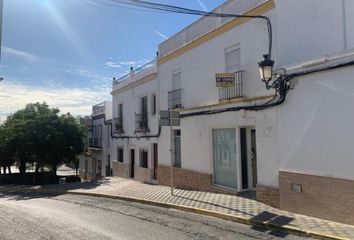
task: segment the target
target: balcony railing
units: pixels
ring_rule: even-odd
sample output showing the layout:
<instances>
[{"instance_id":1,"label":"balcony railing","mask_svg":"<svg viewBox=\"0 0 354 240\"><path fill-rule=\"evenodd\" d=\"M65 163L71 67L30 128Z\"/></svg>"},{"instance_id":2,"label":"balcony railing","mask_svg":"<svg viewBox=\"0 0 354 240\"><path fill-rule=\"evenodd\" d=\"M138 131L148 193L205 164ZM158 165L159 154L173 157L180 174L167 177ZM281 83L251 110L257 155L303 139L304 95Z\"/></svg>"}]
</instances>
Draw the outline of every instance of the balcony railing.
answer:
<instances>
[{"instance_id":1,"label":"balcony railing","mask_svg":"<svg viewBox=\"0 0 354 240\"><path fill-rule=\"evenodd\" d=\"M121 117L116 117L118 118L114 118L114 131L118 133L122 133L124 132L123 127L123 118Z\"/></svg>"},{"instance_id":2,"label":"balcony railing","mask_svg":"<svg viewBox=\"0 0 354 240\"><path fill-rule=\"evenodd\" d=\"M147 132L149 131L148 126L148 113L143 113L139 114L135 114L135 131L138 132Z\"/></svg>"},{"instance_id":3,"label":"balcony railing","mask_svg":"<svg viewBox=\"0 0 354 240\"><path fill-rule=\"evenodd\" d=\"M102 148L102 138L90 138L89 141L89 147L92 148Z\"/></svg>"},{"instance_id":4,"label":"balcony railing","mask_svg":"<svg viewBox=\"0 0 354 240\"><path fill-rule=\"evenodd\" d=\"M178 89L168 92L168 105L169 109L175 109L182 108L182 89Z\"/></svg>"},{"instance_id":5,"label":"balcony railing","mask_svg":"<svg viewBox=\"0 0 354 240\"><path fill-rule=\"evenodd\" d=\"M131 83L139 80L147 76L152 74L157 73L157 66L156 59L152 60L154 61L149 62L142 66L132 71L118 79L114 79L112 83L112 90L116 90L121 88Z\"/></svg>"},{"instance_id":6,"label":"balcony railing","mask_svg":"<svg viewBox=\"0 0 354 240\"><path fill-rule=\"evenodd\" d=\"M218 90L218 95L219 101L228 100L239 98L243 97L243 84L242 75L243 71L237 71L239 72L235 72L235 82L234 86L224 87L219 87Z\"/></svg>"},{"instance_id":7,"label":"balcony railing","mask_svg":"<svg viewBox=\"0 0 354 240\"><path fill-rule=\"evenodd\" d=\"M102 102L102 103L95 105L92 107L92 116L95 116L100 115L105 113L105 102Z\"/></svg>"}]
</instances>

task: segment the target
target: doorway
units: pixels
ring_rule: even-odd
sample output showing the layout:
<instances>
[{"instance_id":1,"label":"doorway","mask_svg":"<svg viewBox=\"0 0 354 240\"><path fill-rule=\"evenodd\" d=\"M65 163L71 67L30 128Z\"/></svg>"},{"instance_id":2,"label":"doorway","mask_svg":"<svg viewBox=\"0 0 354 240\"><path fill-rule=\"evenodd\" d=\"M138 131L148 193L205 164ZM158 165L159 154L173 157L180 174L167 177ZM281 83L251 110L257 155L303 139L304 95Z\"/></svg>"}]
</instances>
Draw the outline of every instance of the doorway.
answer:
<instances>
[{"instance_id":1,"label":"doorway","mask_svg":"<svg viewBox=\"0 0 354 240\"><path fill-rule=\"evenodd\" d=\"M240 152L241 168L241 172L242 190L252 189L256 187L257 181L257 162L256 139L256 130L253 128L240 128Z\"/></svg>"},{"instance_id":2,"label":"doorway","mask_svg":"<svg viewBox=\"0 0 354 240\"><path fill-rule=\"evenodd\" d=\"M237 168L236 141L236 132L234 128L227 128L223 129L213 129L213 148L214 170L214 184L217 185L237 190L238 186Z\"/></svg>"},{"instance_id":3,"label":"doorway","mask_svg":"<svg viewBox=\"0 0 354 240\"><path fill-rule=\"evenodd\" d=\"M131 162L130 167L130 178L134 178L135 162L135 151L136 150L132 149L130 151L130 164Z\"/></svg>"},{"instance_id":4,"label":"doorway","mask_svg":"<svg viewBox=\"0 0 354 240\"><path fill-rule=\"evenodd\" d=\"M153 179L155 179L156 181L157 177L158 161L158 145L159 144L155 143L153 145Z\"/></svg>"}]
</instances>

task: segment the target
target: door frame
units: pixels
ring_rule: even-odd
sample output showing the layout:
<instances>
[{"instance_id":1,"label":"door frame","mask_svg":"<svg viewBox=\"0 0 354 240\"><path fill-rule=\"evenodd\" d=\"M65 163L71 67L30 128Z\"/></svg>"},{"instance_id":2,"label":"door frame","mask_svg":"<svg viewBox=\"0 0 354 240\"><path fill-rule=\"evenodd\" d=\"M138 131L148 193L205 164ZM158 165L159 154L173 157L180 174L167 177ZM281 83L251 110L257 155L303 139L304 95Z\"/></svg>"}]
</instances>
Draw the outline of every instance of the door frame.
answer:
<instances>
[{"instance_id":1,"label":"door frame","mask_svg":"<svg viewBox=\"0 0 354 240\"><path fill-rule=\"evenodd\" d=\"M212 185L218 187L226 189L232 191L238 192L250 190L254 190L253 183L253 170L249 167L250 161L250 155L248 150L252 149L251 148L251 130L256 130L256 125L241 125L237 126L233 125L217 126L212 126L209 128L210 138L210 143L209 147L210 151L211 167L212 171L213 179ZM235 129L236 139L235 137L236 145L236 162L237 170L236 168L237 180L237 188L232 188L220 185L215 183L215 173L214 164L213 141L213 129L226 129L228 128ZM240 134L241 128L246 128L246 137L247 149L248 181L248 188L242 188L242 174L241 151L241 139Z\"/></svg>"}]
</instances>

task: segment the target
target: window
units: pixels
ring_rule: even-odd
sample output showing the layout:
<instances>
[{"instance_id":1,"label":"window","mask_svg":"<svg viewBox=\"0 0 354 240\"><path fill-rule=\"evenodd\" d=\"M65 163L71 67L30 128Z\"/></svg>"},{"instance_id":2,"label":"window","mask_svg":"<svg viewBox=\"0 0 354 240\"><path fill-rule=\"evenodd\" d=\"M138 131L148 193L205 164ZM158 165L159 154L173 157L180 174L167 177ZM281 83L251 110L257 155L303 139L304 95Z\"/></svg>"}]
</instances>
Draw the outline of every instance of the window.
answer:
<instances>
[{"instance_id":1,"label":"window","mask_svg":"<svg viewBox=\"0 0 354 240\"><path fill-rule=\"evenodd\" d=\"M241 58L239 45L232 47L225 49L226 67L226 72L228 72L233 73L241 70Z\"/></svg>"},{"instance_id":2,"label":"window","mask_svg":"<svg viewBox=\"0 0 354 240\"><path fill-rule=\"evenodd\" d=\"M149 112L147 110L147 96L143 96L145 97L141 97L141 113L145 113Z\"/></svg>"},{"instance_id":3,"label":"window","mask_svg":"<svg viewBox=\"0 0 354 240\"><path fill-rule=\"evenodd\" d=\"M176 71L172 72L172 91L168 92L168 105L169 109L173 109L182 108L182 98L181 79L181 72L177 72Z\"/></svg>"},{"instance_id":4,"label":"window","mask_svg":"<svg viewBox=\"0 0 354 240\"><path fill-rule=\"evenodd\" d=\"M119 147L117 150L117 161L120 162L124 162L124 149L123 147Z\"/></svg>"},{"instance_id":5,"label":"window","mask_svg":"<svg viewBox=\"0 0 354 240\"><path fill-rule=\"evenodd\" d=\"M172 75L172 90L176 90L181 88L181 72L173 72Z\"/></svg>"},{"instance_id":6,"label":"window","mask_svg":"<svg viewBox=\"0 0 354 240\"><path fill-rule=\"evenodd\" d=\"M181 167L181 130L174 130L174 167L182 168Z\"/></svg>"},{"instance_id":7,"label":"window","mask_svg":"<svg viewBox=\"0 0 354 240\"><path fill-rule=\"evenodd\" d=\"M107 148L110 148L111 146L111 127L109 124L107 127L107 135L106 144Z\"/></svg>"},{"instance_id":8,"label":"window","mask_svg":"<svg viewBox=\"0 0 354 240\"><path fill-rule=\"evenodd\" d=\"M156 96L154 93L152 96L152 104L151 108L152 106L152 111L151 111L153 116L154 115L156 114Z\"/></svg>"},{"instance_id":9,"label":"window","mask_svg":"<svg viewBox=\"0 0 354 240\"><path fill-rule=\"evenodd\" d=\"M96 147L102 147L102 125L98 125L97 134L98 141Z\"/></svg>"},{"instance_id":10,"label":"window","mask_svg":"<svg viewBox=\"0 0 354 240\"><path fill-rule=\"evenodd\" d=\"M123 118L123 104L121 103L122 104L118 104L118 116L119 118Z\"/></svg>"},{"instance_id":11,"label":"window","mask_svg":"<svg viewBox=\"0 0 354 240\"><path fill-rule=\"evenodd\" d=\"M148 168L148 151L146 150L140 150L140 167L147 168Z\"/></svg>"},{"instance_id":12,"label":"window","mask_svg":"<svg viewBox=\"0 0 354 240\"><path fill-rule=\"evenodd\" d=\"M115 130L116 132L120 133L124 132L123 127L123 104L118 104L118 117L114 120Z\"/></svg>"}]
</instances>

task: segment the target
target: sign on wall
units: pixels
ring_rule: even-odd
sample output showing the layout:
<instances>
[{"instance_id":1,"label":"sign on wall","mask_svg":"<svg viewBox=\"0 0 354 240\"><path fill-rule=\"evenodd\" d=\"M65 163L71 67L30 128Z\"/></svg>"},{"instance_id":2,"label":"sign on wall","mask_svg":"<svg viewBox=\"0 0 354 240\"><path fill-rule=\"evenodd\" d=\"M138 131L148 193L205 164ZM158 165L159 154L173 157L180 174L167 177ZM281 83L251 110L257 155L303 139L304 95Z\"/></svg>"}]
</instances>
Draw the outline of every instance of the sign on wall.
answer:
<instances>
[{"instance_id":1,"label":"sign on wall","mask_svg":"<svg viewBox=\"0 0 354 240\"><path fill-rule=\"evenodd\" d=\"M227 87L234 86L235 84L235 73L216 73L216 87Z\"/></svg>"},{"instance_id":2,"label":"sign on wall","mask_svg":"<svg viewBox=\"0 0 354 240\"><path fill-rule=\"evenodd\" d=\"M179 126L180 124L180 120L179 113L175 111L161 110L160 112L160 116L159 125L162 126Z\"/></svg>"}]
</instances>

